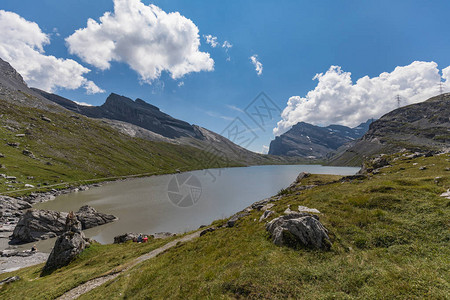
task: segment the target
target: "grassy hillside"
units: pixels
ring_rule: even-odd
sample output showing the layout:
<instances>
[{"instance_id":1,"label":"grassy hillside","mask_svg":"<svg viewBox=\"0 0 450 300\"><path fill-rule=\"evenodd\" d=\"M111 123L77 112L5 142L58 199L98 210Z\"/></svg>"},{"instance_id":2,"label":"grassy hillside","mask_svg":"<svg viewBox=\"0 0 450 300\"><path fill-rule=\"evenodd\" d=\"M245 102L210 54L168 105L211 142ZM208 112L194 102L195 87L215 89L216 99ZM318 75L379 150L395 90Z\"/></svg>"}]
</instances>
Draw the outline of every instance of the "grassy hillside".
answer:
<instances>
[{"instance_id":1,"label":"grassy hillside","mask_svg":"<svg viewBox=\"0 0 450 300\"><path fill-rule=\"evenodd\" d=\"M0 157L0 174L17 177L15 181L0 178L0 193L20 194L25 184L30 184L43 187L64 182L78 182L82 180L96 179L145 173L153 174L172 173L177 169L186 170L202 168L202 160L206 155L201 150L188 146L182 146L158 142L152 142L122 134L105 124L100 120L94 120L68 112L56 113L22 106L18 106L0 99L0 151L5 157ZM237 165L232 162L225 162L219 159L216 164L225 166L226 164Z\"/></svg>"},{"instance_id":2,"label":"grassy hillside","mask_svg":"<svg viewBox=\"0 0 450 300\"><path fill-rule=\"evenodd\" d=\"M218 229L190 242L180 245L121 274L117 279L83 295L80 299L160 299L164 298L187 299L271 298L336 299L385 299L389 298L406 299L446 299L450 293L450 274L448 268L450 260L450 200L438 196L450 187L450 154L433 157L410 159L400 155L389 167L382 169L380 173L361 180L340 180L335 176L324 176L314 175L303 180L301 185L318 184L315 188L297 193L285 193L272 209L276 211L275 216L281 215L289 204L293 210L299 205L320 209L320 221L329 229L333 245L331 251L324 252L275 246L270 240L263 222L258 222L262 212L253 210L250 215L240 220L235 227ZM19 299L23 298L38 299L60 295L75 285L105 273L108 269L119 268L133 257L157 244L95 245L71 264L46 277L39 277L40 266L0 275L0 279L17 274L23 279L5 286L0 290L0 297ZM214 225L222 224L227 220L217 220Z\"/></svg>"}]
</instances>

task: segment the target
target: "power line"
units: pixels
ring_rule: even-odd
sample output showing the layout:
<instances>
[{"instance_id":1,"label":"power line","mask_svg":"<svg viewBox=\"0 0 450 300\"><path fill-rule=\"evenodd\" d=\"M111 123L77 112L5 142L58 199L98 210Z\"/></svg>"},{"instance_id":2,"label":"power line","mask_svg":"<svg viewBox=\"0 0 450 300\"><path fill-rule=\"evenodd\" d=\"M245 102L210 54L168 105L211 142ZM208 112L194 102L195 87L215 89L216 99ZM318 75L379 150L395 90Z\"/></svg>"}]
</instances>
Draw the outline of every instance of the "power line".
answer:
<instances>
[{"instance_id":1,"label":"power line","mask_svg":"<svg viewBox=\"0 0 450 300\"><path fill-rule=\"evenodd\" d=\"M442 101L443 97L444 90L442 81L439 82L439 85L440 97Z\"/></svg>"},{"instance_id":2,"label":"power line","mask_svg":"<svg viewBox=\"0 0 450 300\"><path fill-rule=\"evenodd\" d=\"M401 104L401 99L400 95L397 94L395 98L397 102L397 107L400 108Z\"/></svg>"}]
</instances>

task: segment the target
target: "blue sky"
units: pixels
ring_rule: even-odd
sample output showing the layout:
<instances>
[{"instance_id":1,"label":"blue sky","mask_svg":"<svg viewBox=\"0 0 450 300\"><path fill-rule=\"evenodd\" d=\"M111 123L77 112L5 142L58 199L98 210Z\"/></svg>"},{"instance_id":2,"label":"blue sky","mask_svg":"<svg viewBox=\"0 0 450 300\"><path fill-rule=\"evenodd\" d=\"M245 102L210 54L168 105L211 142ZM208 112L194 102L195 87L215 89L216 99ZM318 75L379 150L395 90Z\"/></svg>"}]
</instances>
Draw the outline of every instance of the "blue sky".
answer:
<instances>
[{"instance_id":1,"label":"blue sky","mask_svg":"<svg viewBox=\"0 0 450 300\"><path fill-rule=\"evenodd\" d=\"M200 45L197 51L209 54L215 65L212 70L192 71L174 79L164 69L158 78L146 82L125 62L110 61L110 67L103 70L75 53L70 54L65 39L73 34L77 29L86 27L87 18L91 18L100 23L99 18L107 11L114 12L113 0L53 0L33 1L1 0L0 9L15 13L28 21L37 23L42 32L49 35L50 41L44 45L45 54L64 59L70 58L92 71L84 74L83 82L92 81L105 93L87 94L84 88L74 89L55 87L55 92L70 99L100 106L111 91L132 98L141 98L157 106L170 115L207 128L220 133L236 117L240 117L259 136L248 148L259 152L271 142L274 127L279 134L297 121L306 121L320 125L336 123L352 126L371 117L378 117L396 106L388 104L397 93L404 98L404 104L421 101L438 92L436 79L448 85L445 68L450 65L449 17L450 1L215 1L182 1L178 0L142 1L145 5L152 3L167 13L176 12L193 22L198 29ZM239 110L245 108L261 91L265 92L281 110L285 110L284 117L276 116L261 129ZM262 73L258 75L250 59L254 54L262 65ZM218 45L214 48L205 41L204 34L217 37ZM356 81L365 76L377 79L356 85ZM225 40L232 44L227 53L222 46ZM388 79L379 76L384 72L389 72ZM345 82L350 74L352 83ZM395 69L399 66L409 66L402 69ZM318 72L323 75L313 79ZM289 99L290 108L285 109ZM415 61L423 63L411 65Z\"/></svg>"}]
</instances>

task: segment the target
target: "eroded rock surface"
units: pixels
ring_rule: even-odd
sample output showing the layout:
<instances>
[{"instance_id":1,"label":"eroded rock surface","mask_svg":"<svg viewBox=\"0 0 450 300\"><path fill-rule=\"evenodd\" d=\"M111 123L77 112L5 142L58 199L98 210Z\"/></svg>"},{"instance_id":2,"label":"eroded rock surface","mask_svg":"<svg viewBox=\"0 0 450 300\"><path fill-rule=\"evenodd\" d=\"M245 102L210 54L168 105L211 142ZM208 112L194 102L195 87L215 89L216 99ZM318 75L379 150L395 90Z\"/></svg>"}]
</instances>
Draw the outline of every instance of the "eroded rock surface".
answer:
<instances>
[{"instance_id":1,"label":"eroded rock surface","mask_svg":"<svg viewBox=\"0 0 450 300\"><path fill-rule=\"evenodd\" d=\"M271 234L272 240L276 245L283 246L283 245L298 248L299 246L308 248L325 250L329 250L332 245L328 236L328 231L320 222L317 216L306 213L299 213L293 212L291 213L274 219L266 224L266 230Z\"/></svg>"},{"instance_id":2,"label":"eroded rock surface","mask_svg":"<svg viewBox=\"0 0 450 300\"><path fill-rule=\"evenodd\" d=\"M77 255L81 253L84 249L90 245L90 241L86 238L81 230L82 225L73 212L66 215L66 217L64 229L65 231L56 241L52 251L44 267L43 272L45 273L64 266L69 264Z\"/></svg>"}]
</instances>

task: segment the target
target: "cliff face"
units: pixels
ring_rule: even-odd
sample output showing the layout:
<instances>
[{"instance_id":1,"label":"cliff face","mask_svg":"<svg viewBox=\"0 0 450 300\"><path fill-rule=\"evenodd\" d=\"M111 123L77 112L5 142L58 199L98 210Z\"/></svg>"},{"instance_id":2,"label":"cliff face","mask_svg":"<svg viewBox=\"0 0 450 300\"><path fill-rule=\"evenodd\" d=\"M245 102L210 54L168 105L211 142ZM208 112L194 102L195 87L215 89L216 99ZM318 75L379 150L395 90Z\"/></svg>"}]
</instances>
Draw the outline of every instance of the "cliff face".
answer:
<instances>
[{"instance_id":1,"label":"cliff face","mask_svg":"<svg viewBox=\"0 0 450 300\"><path fill-rule=\"evenodd\" d=\"M415 151L439 150L450 147L450 93L431 98L427 101L403 107L395 110L383 116L378 120L372 123L369 130L362 138L351 147L334 158L330 163L335 165L354 164L359 164L364 158L375 154L386 153L392 153L404 149Z\"/></svg>"},{"instance_id":2,"label":"cliff face","mask_svg":"<svg viewBox=\"0 0 450 300\"><path fill-rule=\"evenodd\" d=\"M332 125L325 127L321 127L310 124L304 122L300 122L292 127L289 131L277 137L270 143L269 154L277 155L309 157L321 158L325 157L329 154L345 144L353 141L363 136L367 131L371 121L367 121L354 128L338 125Z\"/></svg>"},{"instance_id":3,"label":"cliff face","mask_svg":"<svg viewBox=\"0 0 450 300\"><path fill-rule=\"evenodd\" d=\"M33 90L29 88L21 75L7 62L0 58L0 100L4 100L18 105L54 111L63 111L61 107L54 104L37 93Z\"/></svg>"},{"instance_id":4,"label":"cliff face","mask_svg":"<svg viewBox=\"0 0 450 300\"><path fill-rule=\"evenodd\" d=\"M191 137L199 139L203 138L202 134L195 127L186 122L176 119L160 111L157 107L147 103L141 99L132 100L132 99L112 93L108 97L103 105L99 106L86 106L80 105L68 99L36 89L33 89L44 97L72 111L94 118L102 118L120 121L129 123L151 131L169 139L184 137Z\"/></svg>"}]
</instances>

